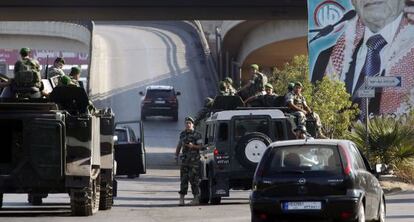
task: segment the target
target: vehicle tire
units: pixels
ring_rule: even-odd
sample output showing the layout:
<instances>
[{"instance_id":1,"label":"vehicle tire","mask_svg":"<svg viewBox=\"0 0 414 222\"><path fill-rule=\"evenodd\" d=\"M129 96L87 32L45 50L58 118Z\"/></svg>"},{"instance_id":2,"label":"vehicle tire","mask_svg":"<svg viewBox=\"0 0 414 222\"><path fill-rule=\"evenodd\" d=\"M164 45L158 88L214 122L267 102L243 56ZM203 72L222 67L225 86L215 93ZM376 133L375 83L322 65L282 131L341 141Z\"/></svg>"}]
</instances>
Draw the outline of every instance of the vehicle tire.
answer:
<instances>
[{"instance_id":1,"label":"vehicle tire","mask_svg":"<svg viewBox=\"0 0 414 222\"><path fill-rule=\"evenodd\" d=\"M99 176L95 179L90 179L89 186L81 189L72 189L70 195L70 200L72 215L77 216L89 216L95 214L99 210L100 192L100 180Z\"/></svg>"},{"instance_id":2,"label":"vehicle tire","mask_svg":"<svg viewBox=\"0 0 414 222\"><path fill-rule=\"evenodd\" d=\"M356 220L353 222L365 222L365 210L364 206L362 202L360 202L358 209L357 216Z\"/></svg>"},{"instance_id":3,"label":"vehicle tire","mask_svg":"<svg viewBox=\"0 0 414 222\"><path fill-rule=\"evenodd\" d=\"M200 186L200 204L208 204L209 200L209 181L207 180L202 180L200 183L199 188Z\"/></svg>"},{"instance_id":4,"label":"vehicle tire","mask_svg":"<svg viewBox=\"0 0 414 222\"><path fill-rule=\"evenodd\" d=\"M3 193L0 193L0 210L2 208L3 202Z\"/></svg>"},{"instance_id":5,"label":"vehicle tire","mask_svg":"<svg viewBox=\"0 0 414 222\"><path fill-rule=\"evenodd\" d=\"M255 170L256 167L267 147L271 143L271 139L266 135L262 133L258 132L254 132L244 135L238 142L236 146L236 157L240 164L246 168L250 170Z\"/></svg>"},{"instance_id":6,"label":"vehicle tire","mask_svg":"<svg viewBox=\"0 0 414 222\"><path fill-rule=\"evenodd\" d=\"M111 208L113 204L113 180L114 179L110 178L109 182L104 182L106 183L101 184L100 198L99 205L99 210L106 210L111 209Z\"/></svg>"},{"instance_id":7,"label":"vehicle tire","mask_svg":"<svg viewBox=\"0 0 414 222\"><path fill-rule=\"evenodd\" d=\"M214 197L213 191L214 181L215 179L213 178L213 174L210 170L208 178L208 180L209 199L211 205L217 205L221 203L221 197Z\"/></svg>"},{"instance_id":8,"label":"vehicle tire","mask_svg":"<svg viewBox=\"0 0 414 222\"><path fill-rule=\"evenodd\" d=\"M385 202L384 198L382 197L379 205L378 214L376 222L385 222L386 211Z\"/></svg>"}]
</instances>

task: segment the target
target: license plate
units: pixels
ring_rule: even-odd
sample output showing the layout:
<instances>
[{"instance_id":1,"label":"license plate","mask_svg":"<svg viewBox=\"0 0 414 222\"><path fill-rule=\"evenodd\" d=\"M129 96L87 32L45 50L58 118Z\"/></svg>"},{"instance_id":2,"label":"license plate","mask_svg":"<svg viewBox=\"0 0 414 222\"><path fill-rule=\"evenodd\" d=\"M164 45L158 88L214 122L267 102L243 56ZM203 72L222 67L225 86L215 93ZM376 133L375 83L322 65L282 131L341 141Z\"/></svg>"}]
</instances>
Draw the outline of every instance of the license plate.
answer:
<instances>
[{"instance_id":1,"label":"license plate","mask_svg":"<svg viewBox=\"0 0 414 222\"><path fill-rule=\"evenodd\" d=\"M321 210L322 205L321 202L317 201L313 202L306 201L308 202L284 202L283 205L283 209L286 210Z\"/></svg>"},{"instance_id":2,"label":"license plate","mask_svg":"<svg viewBox=\"0 0 414 222\"><path fill-rule=\"evenodd\" d=\"M165 101L155 101L155 104L165 104Z\"/></svg>"}]
</instances>

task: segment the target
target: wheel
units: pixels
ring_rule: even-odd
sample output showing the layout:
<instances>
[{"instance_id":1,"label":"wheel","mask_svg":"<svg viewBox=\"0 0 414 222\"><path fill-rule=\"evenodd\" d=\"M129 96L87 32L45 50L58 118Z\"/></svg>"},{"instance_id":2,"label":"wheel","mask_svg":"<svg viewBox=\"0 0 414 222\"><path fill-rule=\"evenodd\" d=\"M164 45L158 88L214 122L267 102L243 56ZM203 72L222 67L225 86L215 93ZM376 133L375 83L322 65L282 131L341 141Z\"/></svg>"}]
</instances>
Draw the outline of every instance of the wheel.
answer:
<instances>
[{"instance_id":1,"label":"wheel","mask_svg":"<svg viewBox=\"0 0 414 222\"><path fill-rule=\"evenodd\" d=\"M250 133L243 136L239 141L236 146L236 157L240 164L246 168L250 170L254 170L261 159L267 147L271 143L271 139L266 135L262 133L258 132L253 132L255 133Z\"/></svg>"},{"instance_id":2,"label":"wheel","mask_svg":"<svg viewBox=\"0 0 414 222\"><path fill-rule=\"evenodd\" d=\"M3 202L3 193L0 193L0 210L2 208Z\"/></svg>"},{"instance_id":3,"label":"wheel","mask_svg":"<svg viewBox=\"0 0 414 222\"><path fill-rule=\"evenodd\" d=\"M207 180L202 180L200 183L200 201L199 199L201 205L202 204L208 204L209 200L209 181Z\"/></svg>"},{"instance_id":4,"label":"wheel","mask_svg":"<svg viewBox=\"0 0 414 222\"><path fill-rule=\"evenodd\" d=\"M72 189L70 195L70 199L71 205L72 215L77 216L89 216L95 213L99 210L100 192L100 180L99 176L95 179L90 181L89 186L81 189Z\"/></svg>"},{"instance_id":5,"label":"wheel","mask_svg":"<svg viewBox=\"0 0 414 222\"><path fill-rule=\"evenodd\" d=\"M357 214L357 218L356 218L355 222L365 222L365 211L363 203L361 202L359 205Z\"/></svg>"},{"instance_id":6,"label":"wheel","mask_svg":"<svg viewBox=\"0 0 414 222\"><path fill-rule=\"evenodd\" d=\"M386 210L384 197L383 199L382 197L379 205L378 214L376 222L385 222Z\"/></svg>"},{"instance_id":7,"label":"wheel","mask_svg":"<svg viewBox=\"0 0 414 222\"><path fill-rule=\"evenodd\" d=\"M106 210L111 209L111 208L113 204L113 178L111 177L108 181L108 182L101 184L100 198L99 205L99 210ZM111 174L112 176L112 171Z\"/></svg>"},{"instance_id":8,"label":"wheel","mask_svg":"<svg viewBox=\"0 0 414 222\"><path fill-rule=\"evenodd\" d=\"M213 190L214 182L213 174L214 173L210 172L208 178L209 195L209 200L211 205L217 205L221 203L221 197L214 197L213 191L214 189Z\"/></svg>"}]
</instances>

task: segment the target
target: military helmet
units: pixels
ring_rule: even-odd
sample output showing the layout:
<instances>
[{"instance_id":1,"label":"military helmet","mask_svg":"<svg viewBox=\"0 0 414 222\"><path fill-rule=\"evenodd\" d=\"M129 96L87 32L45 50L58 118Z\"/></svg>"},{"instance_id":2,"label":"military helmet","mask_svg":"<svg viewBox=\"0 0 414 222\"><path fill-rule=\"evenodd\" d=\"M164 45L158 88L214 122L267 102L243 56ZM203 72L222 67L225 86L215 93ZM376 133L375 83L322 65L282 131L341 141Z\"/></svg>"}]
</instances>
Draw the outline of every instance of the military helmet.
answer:
<instances>
[{"instance_id":1,"label":"military helmet","mask_svg":"<svg viewBox=\"0 0 414 222\"><path fill-rule=\"evenodd\" d=\"M64 75L61 77L61 81L63 85L69 85L71 82L71 78L66 75Z\"/></svg>"},{"instance_id":2,"label":"military helmet","mask_svg":"<svg viewBox=\"0 0 414 222\"><path fill-rule=\"evenodd\" d=\"M250 67L251 68L252 68L257 71L259 71L259 65L255 64L251 64Z\"/></svg>"},{"instance_id":3,"label":"military helmet","mask_svg":"<svg viewBox=\"0 0 414 222\"><path fill-rule=\"evenodd\" d=\"M56 63L60 63L65 64L65 60L61 57L57 57L54 62Z\"/></svg>"},{"instance_id":4,"label":"military helmet","mask_svg":"<svg viewBox=\"0 0 414 222\"><path fill-rule=\"evenodd\" d=\"M31 51L31 49L26 47L24 47L20 49L20 55L28 55Z\"/></svg>"},{"instance_id":5,"label":"military helmet","mask_svg":"<svg viewBox=\"0 0 414 222\"><path fill-rule=\"evenodd\" d=\"M219 84L219 90L222 91L226 91L226 87L227 89L225 82L224 81L220 81Z\"/></svg>"},{"instance_id":6,"label":"military helmet","mask_svg":"<svg viewBox=\"0 0 414 222\"><path fill-rule=\"evenodd\" d=\"M291 82L288 84L288 89L289 91L293 90L293 89L295 85L295 83Z\"/></svg>"},{"instance_id":7,"label":"military helmet","mask_svg":"<svg viewBox=\"0 0 414 222\"><path fill-rule=\"evenodd\" d=\"M303 125L298 125L297 128L294 129L294 132L298 132L299 131L300 132L307 133L307 130L305 126Z\"/></svg>"},{"instance_id":8,"label":"military helmet","mask_svg":"<svg viewBox=\"0 0 414 222\"><path fill-rule=\"evenodd\" d=\"M267 88L273 89L273 88L272 84L268 83L266 83L264 87Z\"/></svg>"},{"instance_id":9,"label":"military helmet","mask_svg":"<svg viewBox=\"0 0 414 222\"><path fill-rule=\"evenodd\" d=\"M194 123L194 119L192 117L188 116L186 117L185 118L185 122L189 121L193 123Z\"/></svg>"},{"instance_id":10,"label":"military helmet","mask_svg":"<svg viewBox=\"0 0 414 222\"><path fill-rule=\"evenodd\" d=\"M303 86L301 82L296 82L295 85L296 86L304 87Z\"/></svg>"},{"instance_id":11,"label":"military helmet","mask_svg":"<svg viewBox=\"0 0 414 222\"><path fill-rule=\"evenodd\" d=\"M81 69L79 67L75 66L71 68L70 75L75 75L80 73L81 71Z\"/></svg>"},{"instance_id":12,"label":"military helmet","mask_svg":"<svg viewBox=\"0 0 414 222\"><path fill-rule=\"evenodd\" d=\"M233 84L233 82L232 78L228 77L227 76L224 80L224 82L226 82L230 84Z\"/></svg>"}]
</instances>

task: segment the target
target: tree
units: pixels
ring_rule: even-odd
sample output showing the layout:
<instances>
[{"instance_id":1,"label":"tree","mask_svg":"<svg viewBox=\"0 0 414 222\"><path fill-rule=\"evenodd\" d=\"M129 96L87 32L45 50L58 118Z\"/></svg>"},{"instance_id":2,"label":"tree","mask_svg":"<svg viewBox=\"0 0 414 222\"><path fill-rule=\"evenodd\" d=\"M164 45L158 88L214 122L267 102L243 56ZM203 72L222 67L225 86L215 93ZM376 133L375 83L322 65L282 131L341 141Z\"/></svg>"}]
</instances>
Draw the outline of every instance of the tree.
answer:
<instances>
[{"instance_id":1,"label":"tree","mask_svg":"<svg viewBox=\"0 0 414 222\"><path fill-rule=\"evenodd\" d=\"M312 84L309 79L309 68L307 56L302 55L300 56L295 56L291 62L284 65L282 70L274 69L273 75L268 80L273 84L275 93L282 95L286 94L288 83L300 81L304 85L303 94L309 106L320 116L323 127L322 129L324 134L330 137L337 138L343 138L351 125L352 120L354 120L359 111L356 105L352 105L349 94L346 91L344 83L337 80L332 80L327 77L323 78L322 81Z\"/></svg>"}]
</instances>

